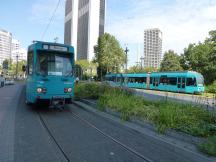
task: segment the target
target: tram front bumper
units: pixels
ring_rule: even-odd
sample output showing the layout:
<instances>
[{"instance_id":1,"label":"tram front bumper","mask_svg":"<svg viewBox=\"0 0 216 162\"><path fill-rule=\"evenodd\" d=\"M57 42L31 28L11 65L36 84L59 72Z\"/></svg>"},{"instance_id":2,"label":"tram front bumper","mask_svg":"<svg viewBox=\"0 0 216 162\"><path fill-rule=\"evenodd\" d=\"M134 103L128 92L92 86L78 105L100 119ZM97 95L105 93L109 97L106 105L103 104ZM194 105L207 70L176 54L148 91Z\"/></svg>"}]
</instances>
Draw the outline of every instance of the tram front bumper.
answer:
<instances>
[{"instance_id":1,"label":"tram front bumper","mask_svg":"<svg viewBox=\"0 0 216 162\"><path fill-rule=\"evenodd\" d=\"M49 101L51 103L61 102L66 103L71 103L72 99L73 99L73 95L72 94L68 95L46 95L42 94L44 95L37 95L36 98L37 102L41 101L41 100L45 101Z\"/></svg>"}]
</instances>

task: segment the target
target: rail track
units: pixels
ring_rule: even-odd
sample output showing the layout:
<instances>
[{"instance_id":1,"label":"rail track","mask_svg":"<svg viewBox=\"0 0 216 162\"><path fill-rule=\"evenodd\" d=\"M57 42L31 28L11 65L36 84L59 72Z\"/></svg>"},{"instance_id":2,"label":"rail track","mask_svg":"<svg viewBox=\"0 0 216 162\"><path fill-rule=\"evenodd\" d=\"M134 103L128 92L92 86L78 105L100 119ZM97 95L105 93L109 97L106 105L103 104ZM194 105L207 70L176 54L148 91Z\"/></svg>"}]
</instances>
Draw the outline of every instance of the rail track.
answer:
<instances>
[{"instance_id":1,"label":"rail track","mask_svg":"<svg viewBox=\"0 0 216 162\"><path fill-rule=\"evenodd\" d=\"M51 131L47 125L45 121L40 113L41 112L37 112L41 123L42 123L42 125L48 134L55 144L59 150L62 154L65 159L65 161L70 162L70 160L66 153L65 152L56 139Z\"/></svg>"},{"instance_id":2,"label":"rail track","mask_svg":"<svg viewBox=\"0 0 216 162\"><path fill-rule=\"evenodd\" d=\"M79 115L71 111L70 107L69 110L66 112L70 113L71 117L72 117L77 120L81 122L85 125L93 129L98 132L106 138L107 138L122 147L122 148L136 156L146 162L153 162L153 161L143 155L132 148L121 142L115 138L114 138L103 131L96 126L92 123L85 119ZM65 159L65 161L70 162L71 162L69 157L68 157L66 153L59 143L56 139L54 135L44 119L40 112L37 112L39 117L39 119L42 124L42 125L48 134L51 139L52 139L54 143L62 154ZM60 111L59 113L61 113Z\"/></svg>"},{"instance_id":3,"label":"rail track","mask_svg":"<svg viewBox=\"0 0 216 162\"><path fill-rule=\"evenodd\" d=\"M81 122L95 130L101 134L105 137L111 140L122 147L126 150L130 152L140 158L146 162L153 162L153 161L143 155L132 148L123 143L109 135L100 129L90 122L79 115L75 113L70 110L69 109L69 113L75 118L81 121Z\"/></svg>"}]
</instances>

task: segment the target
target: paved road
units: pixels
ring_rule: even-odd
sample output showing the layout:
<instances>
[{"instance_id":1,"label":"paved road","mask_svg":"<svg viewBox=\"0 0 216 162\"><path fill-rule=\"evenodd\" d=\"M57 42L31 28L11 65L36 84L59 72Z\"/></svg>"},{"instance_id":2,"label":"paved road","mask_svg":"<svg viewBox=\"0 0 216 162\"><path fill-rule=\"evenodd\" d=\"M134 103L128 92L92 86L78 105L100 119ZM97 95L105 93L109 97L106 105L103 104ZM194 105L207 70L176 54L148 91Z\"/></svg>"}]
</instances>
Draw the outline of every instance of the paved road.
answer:
<instances>
[{"instance_id":1,"label":"paved road","mask_svg":"<svg viewBox=\"0 0 216 162\"><path fill-rule=\"evenodd\" d=\"M113 162L135 162L144 161L144 160L130 152L121 146L117 144L89 126L73 117L69 111L75 111L76 107L72 106L67 107L64 111L55 110L49 111L42 107L26 106L24 102L25 91L23 89L24 85L14 85L0 90L0 96L5 96L6 91L10 94L10 98L8 98L8 104L4 105L1 104L2 113L4 107L5 112L0 114L5 118L7 113L12 113L14 118L10 125L5 125L2 121L0 127L0 128L9 129L8 134L1 134L1 143L0 147L1 151L0 157L0 161L9 161L24 162L35 161L54 162L65 161L80 162L90 161L91 162L104 162L108 161ZM58 143L67 156L66 158L53 140L47 132L47 131L42 124L38 114L40 114L46 124L51 131L51 132ZM12 101L17 104L11 105ZM10 137L5 141L6 136Z\"/></svg>"},{"instance_id":2,"label":"paved road","mask_svg":"<svg viewBox=\"0 0 216 162\"><path fill-rule=\"evenodd\" d=\"M25 92L24 85L15 85L13 86L8 86L0 90L0 161L4 161L27 162L31 161L57 162L61 161L84 162L133 162L146 161L141 158L109 138L105 136L98 131L75 116L73 114L77 115L83 119L88 121L93 125L108 135L123 143L125 145L139 153L148 159L159 162L190 162L194 159L184 155L184 152L179 152L177 148L162 144L157 140L133 130L111 120L109 120L79 108L74 105L69 105L63 111L55 110L50 111L41 106L26 106L24 102ZM44 126L44 122L52 135L52 137Z\"/></svg>"}]
</instances>

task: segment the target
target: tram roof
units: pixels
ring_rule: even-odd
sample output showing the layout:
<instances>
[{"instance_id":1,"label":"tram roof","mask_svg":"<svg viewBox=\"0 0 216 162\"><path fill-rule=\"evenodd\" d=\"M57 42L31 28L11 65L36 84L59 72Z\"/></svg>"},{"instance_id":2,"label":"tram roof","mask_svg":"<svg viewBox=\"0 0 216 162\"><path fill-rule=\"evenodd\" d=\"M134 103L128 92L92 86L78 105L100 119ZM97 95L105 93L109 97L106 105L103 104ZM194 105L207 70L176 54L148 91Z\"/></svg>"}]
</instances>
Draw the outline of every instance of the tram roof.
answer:
<instances>
[{"instance_id":1,"label":"tram roof","mask_svg":"<svg viewBox=\"0 0 216 162\"><path fill-rule=\"evenodd\" d=\"M39 48L40 49L41 48L42 50L44 44L45 45L52 46L61 47L66 47L71 49L70 52L71 50L74 51L74 47L70 45L63 44L54 42L50 42L38 41L33 41L33 45L32 43L28 48L29 51L33 50L35 48Z\"/></svg>"},{"instance_id":2,"label":"tram roof","mask_svg":"<svg viewBox=\"0 0 216 162\"><path fill-rule=\"evenodd\" d=\"M121 77L122 75L122 77L127 76L133 77L137 76L139 77L144 76L148 74L155 75L159 75L157 74L163 75L176 74L174 75L178 74L182 74L180 75L185 74L192 74L201 75L200 73L193 71L170 71L168 72L160 72L144 73L121 73L123 74L118 73L116 74L112 73L105 75L107 76L111 76L109 77L113 76L117 76Z\"/></svg>"}]
</instances>

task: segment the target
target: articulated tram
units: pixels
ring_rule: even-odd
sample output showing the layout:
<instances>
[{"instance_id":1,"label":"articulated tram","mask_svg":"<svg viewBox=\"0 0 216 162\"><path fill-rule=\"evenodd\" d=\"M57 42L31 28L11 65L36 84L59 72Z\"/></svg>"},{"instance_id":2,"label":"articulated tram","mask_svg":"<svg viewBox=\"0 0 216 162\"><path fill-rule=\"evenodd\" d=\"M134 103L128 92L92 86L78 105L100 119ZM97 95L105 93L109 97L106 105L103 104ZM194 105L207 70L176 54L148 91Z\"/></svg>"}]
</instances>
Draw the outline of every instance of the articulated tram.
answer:
<instances>
[{"instance_id":1,"label":"articulated tram","mask_svg":"<svg viewBox=\"0 0 216 162\"><path fill-rule=\"evenodd\" d=\"M37 41L28 47L27 63L26 70L27 75L26 90L26 103L36 103L42 101L48 101L52 106L59 105L63 105L66 103L70 103L72 98L74 97L74 78L73 74L74 56L74 47L62 44L43 42Z\"/></svg>"},{"instance_id":2,"label":"articulated tram","mask_svg":"<svg viewBox=\"0 0 216 162\"><path fill-rule=\"evenodd\" d=\"M204 80L203 76L199 73L191 71L186 71L182 72L155 72L151 73L129 74L108 74L105 76L106 80L107 81L113 86L123 86L131 88L147 89L154 90L168 91L173 92L177 92L195 94L204 92Z\"/></svg>"}]
</instances>

